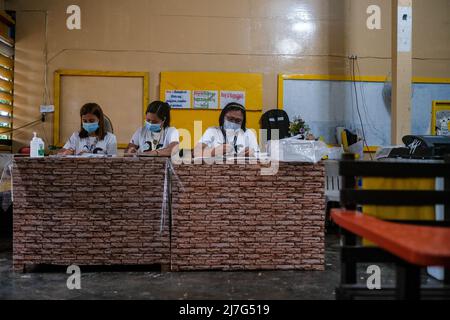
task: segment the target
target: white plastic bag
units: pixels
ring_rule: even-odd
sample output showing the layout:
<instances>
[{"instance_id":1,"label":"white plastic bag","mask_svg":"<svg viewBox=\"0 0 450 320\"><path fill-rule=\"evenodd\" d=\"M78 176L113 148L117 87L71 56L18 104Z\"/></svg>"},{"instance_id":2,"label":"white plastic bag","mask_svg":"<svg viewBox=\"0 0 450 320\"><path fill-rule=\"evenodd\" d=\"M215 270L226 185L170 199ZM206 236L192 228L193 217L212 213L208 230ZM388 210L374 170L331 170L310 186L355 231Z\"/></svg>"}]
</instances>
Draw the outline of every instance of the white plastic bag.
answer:
<instances>
[{"instance_id":1,"label":"white plastic bag","mask_svg":"<svg viewBox=\"0 0 450 320\"><path fill-rule=\"evenodd\" d=\"M301 162L316 163L322 160L322 158L328 154L328 149L325 143L321 141L317 141L301 140L297 139L287 138L288 139L277 140L273 140L269 141L268 149L271 159L276 161L289 162Z\"/></svg>"},{"instance_id":2,"label":"white plastic bag","mask_svg":"<svg viewBox=\"0 0 450 320\"><path fill-rule=\"evenodd\" d=\"M348 152L359 155L359 159L363 159L364 155L364 142L363 140L359 140L358 142L348 147Z\"/></svg>"},{"instance_id":3,"label":"white plastic bag","mask_svg":"<svg viewBox=\"0 0 450 320\"><path fill-rule=\"evenodd\" d=\"M344 152L344 150L342 146L340 147L338 147L328 148L327 153L329 161L330 160L339 160L341 159Z\"/></svg>"}]
</instances>

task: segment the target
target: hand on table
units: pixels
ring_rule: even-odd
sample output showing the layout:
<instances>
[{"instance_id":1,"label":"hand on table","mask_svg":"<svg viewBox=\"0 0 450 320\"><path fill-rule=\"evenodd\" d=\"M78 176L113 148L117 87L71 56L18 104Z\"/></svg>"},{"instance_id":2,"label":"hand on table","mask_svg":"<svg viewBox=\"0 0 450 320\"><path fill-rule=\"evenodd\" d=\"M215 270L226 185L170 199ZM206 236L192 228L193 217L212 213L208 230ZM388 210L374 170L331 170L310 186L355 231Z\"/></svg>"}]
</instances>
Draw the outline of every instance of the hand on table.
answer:
<instances>
[{"instance_id":1,"label":"hand on table","mask_svg":"<svg viewBox=\"0 0 450 320\"><path fill-rule=\"evenodd\" d=\"M227 144L223 144L213 149L212 156L220 156L229 154L233 152L233 148L231 145Z\"/></svg>"},{"instance_id":2,"label":"hand on table","mask_svg":"<svg viewBox=\"0 0 450 320\"><path fill-rule=\"evenodd\" d=\"M74 150L69 149L65 149L67 150L64 150L58 153L58 155L64 156L73 155L75 154Z\"/></svg>"}]
</instances>

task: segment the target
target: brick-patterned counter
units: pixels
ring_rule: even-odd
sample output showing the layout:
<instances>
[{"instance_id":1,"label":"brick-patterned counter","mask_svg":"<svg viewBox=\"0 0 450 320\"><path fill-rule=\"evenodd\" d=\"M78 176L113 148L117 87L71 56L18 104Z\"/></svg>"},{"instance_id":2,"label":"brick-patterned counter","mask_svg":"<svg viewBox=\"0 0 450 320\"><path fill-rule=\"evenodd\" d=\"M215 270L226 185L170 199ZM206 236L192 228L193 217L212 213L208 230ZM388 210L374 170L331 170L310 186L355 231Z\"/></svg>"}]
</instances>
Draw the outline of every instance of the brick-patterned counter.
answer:
<instances>
[{"instance_id":1,"label":"brick-patterned counter","mask_svg":"<svg viewBox=\"0 0 450 320\"><path fill-rule=\"evenodd\" d=\"M189 270L271 270L275 269L312 270L324 270L324 232L325 210L324 187L324 164L280 163L277 175L261 176L261 164L173 165L176 176L172 178L172 203L173 219L171 265L172 271Z\"/></svg>"},{"instance_id":2,"label":"brick-patterned counter","mask_svg":"<svg viewBox=\"0 0 450 320\"><path fill-rule=\"evenodd\" d=\"M14 220L13 257L14 269L19 272L27 265L42 264L65 265L115 265L170 264L170 259L168 226L160 234L160 223L163 195L166 159L142 158L47 158L41 159L15 158L13 170Z\"/></svg>"},{"instance_id":3,"label":"brick-patterned counter","mask_svg":"<svg viewBox=\"0 0 450 320\"><path fill-rule=\"evenodd\" d=\"M19 271L28 265L42 264L65 265L107 265L170 264L173 271L210 269L231 270L279 269L324 270L324 168L322 164L280 163L278 173L274 175L262 175L261 170L264 166L260 164L182 164L173 166L176 175L172 175L172 235L169 234L168 216L161 234L161 211L163 199L166 159L150 158L47 158L41 159L15 158L13 170L14 209L14 270Z\"/></svg>"}]
</instances>

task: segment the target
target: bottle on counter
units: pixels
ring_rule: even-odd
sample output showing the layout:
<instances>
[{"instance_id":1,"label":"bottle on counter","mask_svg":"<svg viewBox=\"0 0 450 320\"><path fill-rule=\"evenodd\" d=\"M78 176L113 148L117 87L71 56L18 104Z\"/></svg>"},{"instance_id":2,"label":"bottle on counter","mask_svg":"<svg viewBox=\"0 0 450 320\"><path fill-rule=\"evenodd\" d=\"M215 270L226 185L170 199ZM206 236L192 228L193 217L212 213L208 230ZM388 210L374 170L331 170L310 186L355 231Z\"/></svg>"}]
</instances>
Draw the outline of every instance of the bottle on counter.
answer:
<instances>
[{"instance_id":1,"label":"bottle on counter","mask_svg":"<svg viewBox=\"0 0 450 320\"><path fill-rule=\"evenodd\" d=\"M30 144L30 157L33 158L37 158L44 157L45 153L45 146L43 141L41 138L37 137L37 133L35 132L34 131L34 136Z\"/></svg>"}]
</instances>

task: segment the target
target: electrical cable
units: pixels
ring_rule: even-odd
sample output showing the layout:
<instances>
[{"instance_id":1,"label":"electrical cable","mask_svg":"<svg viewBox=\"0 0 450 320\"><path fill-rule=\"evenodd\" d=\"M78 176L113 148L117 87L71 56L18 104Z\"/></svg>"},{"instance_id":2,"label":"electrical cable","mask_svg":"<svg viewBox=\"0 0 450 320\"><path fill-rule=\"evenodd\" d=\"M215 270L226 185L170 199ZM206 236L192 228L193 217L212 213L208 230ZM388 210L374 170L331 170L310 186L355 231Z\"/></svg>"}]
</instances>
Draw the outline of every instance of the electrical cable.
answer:
<instances>
[{"instance_id":1,"label":"electrical cable","mask_svg":"<svg viewBox=\"0 0 450 320\"><path fill-rule=\"evenodd\" d=\"M12 133L17 131L31 126L36 124L40 122L42 122L42 120L40 119L38 120L36 120L20 127L3 132L0 134L7 134Z\"/></svg>"},{"instance_id":2,"label":"electrical cable","mask_svg":"<svg viewBox=\"0 0 450 320\"><path fill-rule=\"evenodd\" d=\"M48 13L49 12L45 11L45 31L44 52L44 89L43 102L46 106L50 101L50 95L48 83Z\"/></svg>"},{"instance_id":3,"label":"electrical cable","mask_svg":"<svg viewBox=\"0 0 450 320\"><path fill-rule=\"evenodd\" d=\"M222 53L204 52L188 52L190 53L183 52L159 50L131 49L105 49L83 48L65 48L54 54L48 61L48 64L65 52L77 52L122 53L145 53L162 54L185 55L197 55L220 56L248 56L248 53L238 53L226 52ZM314 54L306 55L290 54L268 53L252 54L252 56L265 57L280 56L289 57L304 58L308 57L313 58L325 58L348 59L348 55L328 54ZM392 60L392 58L388 56L361 56L357 58L360 59L385 60ZM446 61L450 60L449 58L435 58L417 57L413 57L412 60L429 61Z\"/></svg>"},{"instance_id":4,"label":"electrical cable","mask_svg":"<svg viewBox=\"0 0 450 320\"><path fill-rule=\"evenodd\" d=\"M43 137L46 144L46 145L50 147L50 145L48 141L49 141L47 135L45 127L45 123L41 121L41 124L44 135Z\"/></svg>"},{"instance_id":5,"label":"electrical cable","mask_svg":"<svg viewBox=\"0 0 450 320\"><path fill-rule=\"evenodd\" d=\"M368 151L369 151L369 147L366 138L365 131L361 114L359 106L358 92L357 91L356 81L355 62L357 58L357 57L352 59L352 80L355 92L356 103L357 111L362 131L363 137L363 145L365 145L366 146ZM369 154L372 161L373 159L372 154L369 152Z\"/></svg>"},{"instance_id":6,"label":"electrical cable","mask_svg":"<svg viewBox=\"0 0 450 320\"><path fill-rule=\"evenodd\" d=\"M365 87L363 82L361 80L360 85L360 90L362 99L363 109L366 116L366 120L368 124L376 133L378 137L382 139L383 135L383 133L375 124L374 126L375 121L372 121L371 116L370 118L369 108L367 107ZM357 58L356 63L357 70L357 74L361 79L362 75L358 60Z\"/></svg>"},{"instance_id":7,"label":"electrical cable","mask_svg":"<svg viewBox=\"0 0 450 320\"><path fill-rule=\"evenodd\" d=\"M48 16L48 11L46 10L16 10L16 12L33 13L43 13L45 17L45 21L44 28L45 26L44 37L44 53L43 51L44 58L43 56L44 62L44 85L43 98L43 102L46 106L50 101L50 92L48 84L48 67L49 63L48 58L48 25L49 21Z\"/></svg>"}]
</instances>

